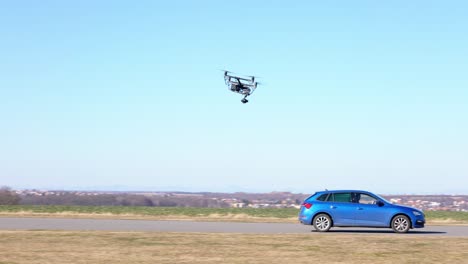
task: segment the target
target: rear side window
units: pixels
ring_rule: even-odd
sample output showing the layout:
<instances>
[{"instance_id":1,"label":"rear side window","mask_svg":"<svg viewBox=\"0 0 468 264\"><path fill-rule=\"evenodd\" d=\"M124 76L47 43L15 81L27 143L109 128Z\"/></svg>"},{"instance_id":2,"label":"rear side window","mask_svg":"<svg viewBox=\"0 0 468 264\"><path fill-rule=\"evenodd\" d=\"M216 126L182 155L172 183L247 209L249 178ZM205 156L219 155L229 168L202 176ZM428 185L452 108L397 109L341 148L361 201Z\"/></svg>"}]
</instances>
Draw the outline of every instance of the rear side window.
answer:
<instances>
[{"instance_id":1,"label":"rear side window","mask_svg":"<svg viewBox=\"0 0 468 264\"><path fill-rule=\"evenodd\" d=\"M313 194L306 198L304 201L306 201L312 198L317 195L317 192Z\"/></svg>"},{"instance_id":2,"label":"rear side window","mask_svg":"<svg viewBox=\"0 0 468 264\"><path fill-rule=\"evenodd\" d=\"M323 194L316 199L318 201L326 201L327 199L328 194Z\"/></svg>"},{"instance_id":3,"label":"rear side window","mask_svg":"<svg viewBox=\"0 0 468 264\"><path fill-rule=\"evenodd\" d=\"M327 200L327 201L340 202L347 203L351 203L351 193L334 193L330 194Z\"/></svg>"}]
</instances>

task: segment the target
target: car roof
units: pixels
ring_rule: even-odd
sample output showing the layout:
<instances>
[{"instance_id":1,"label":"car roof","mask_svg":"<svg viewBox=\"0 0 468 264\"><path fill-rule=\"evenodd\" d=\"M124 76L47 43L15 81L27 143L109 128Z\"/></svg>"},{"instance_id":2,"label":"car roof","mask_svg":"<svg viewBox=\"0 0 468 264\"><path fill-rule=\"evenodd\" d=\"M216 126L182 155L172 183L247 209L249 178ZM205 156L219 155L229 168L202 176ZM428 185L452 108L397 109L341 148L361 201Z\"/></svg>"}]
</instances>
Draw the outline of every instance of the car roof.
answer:
<instances>
[{"instance_id":1,"label":"car roof","mask_svg":"<svg viewBox=\"0 0 468 264\"><path fill-rule=\"evenodd\" d=\"M321 191L317 192L317 194L330 193L348 192L355 192L370 193L369 191L359 190L324 190L326 191Z\"/></svg>"}]
</instances>

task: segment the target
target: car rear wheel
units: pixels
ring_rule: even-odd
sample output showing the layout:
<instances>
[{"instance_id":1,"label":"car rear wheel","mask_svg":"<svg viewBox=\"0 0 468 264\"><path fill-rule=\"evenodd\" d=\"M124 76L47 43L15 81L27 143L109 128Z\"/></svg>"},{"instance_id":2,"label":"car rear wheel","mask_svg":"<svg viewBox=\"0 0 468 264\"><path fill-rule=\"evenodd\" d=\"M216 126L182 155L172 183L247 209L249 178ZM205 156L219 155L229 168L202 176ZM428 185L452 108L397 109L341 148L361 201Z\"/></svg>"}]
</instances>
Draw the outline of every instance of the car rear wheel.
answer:
<instances>
[{"instance_id":1,"label":"car rear wheel","mask_svg":"<svg viewBox=\"0 0 468 264\"><path fill-rule=\"evenodd\" d=\"M409 231L410 227L410 221L408 217L404 215L396 215L392 220L391 228L397 233L405 233Z\"/></svg>"},{"instance_id":2,"label":"car rear wheel","mask_svg":"<svg viewBox=\"0 0 468 264\"><path fill-rule=\"evenodd\" d=\"M325 214L320 214L316 216L315 216L313 220L313 225L316 230L320 232L326 232L331 228L332 222L332 221L329 215Z\"/></svg>"}]
</instances>

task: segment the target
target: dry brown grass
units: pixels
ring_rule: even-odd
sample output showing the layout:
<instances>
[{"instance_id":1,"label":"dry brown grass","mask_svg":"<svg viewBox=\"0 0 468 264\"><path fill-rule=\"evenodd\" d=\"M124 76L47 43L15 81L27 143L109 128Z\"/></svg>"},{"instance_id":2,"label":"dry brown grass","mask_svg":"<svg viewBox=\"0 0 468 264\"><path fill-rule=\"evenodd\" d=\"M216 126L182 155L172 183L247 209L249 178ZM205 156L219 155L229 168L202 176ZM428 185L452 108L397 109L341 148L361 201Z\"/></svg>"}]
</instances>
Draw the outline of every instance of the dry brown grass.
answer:
<instances>
[{"instance_id":1,"label":"dry brown grass","mask_svg":"<svg viewBox=\"0 0 468 264\"><path fill-rule=\"evenodd\" d=\"M0 231L0 263L145 263L301 263L444 263L468 263L468 238L432 237L422 237L401 235L305 234L270 235L248 234L192 233L152 233L130 232L80 232L58 231Z\"/></svg>"},{"instance_id":2,"label":"dry brown grass","mask_svg":"<svg viewBox=\"0 0 468 264\"><path fill-rule=\"evenodd\" d=\"M468 224L466 221L462 221L454 219L450 219L450 218L448 219L435 219L427 220L426 223L428 225L457 225L464 226L468 225Z\"/></svg>"}]
</instances>

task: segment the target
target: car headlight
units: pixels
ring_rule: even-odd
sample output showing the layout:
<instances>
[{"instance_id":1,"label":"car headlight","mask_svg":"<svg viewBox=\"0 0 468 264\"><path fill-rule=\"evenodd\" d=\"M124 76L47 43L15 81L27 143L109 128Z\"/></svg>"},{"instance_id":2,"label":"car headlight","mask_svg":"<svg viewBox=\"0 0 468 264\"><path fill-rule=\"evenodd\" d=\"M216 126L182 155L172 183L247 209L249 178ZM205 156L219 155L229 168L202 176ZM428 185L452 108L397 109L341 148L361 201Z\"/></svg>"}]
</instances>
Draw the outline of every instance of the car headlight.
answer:
<instances>
[{"instance_id":1,"label":"car headlight","mask_svg":"<svg viewBox=\"0 0 468 264\"><path fill-rule=\"evenodd\" d=\"M412 213L416 216L420 216L423 214L420 212L416 211L412 211Z\"/></svg>"}]
</instances>

